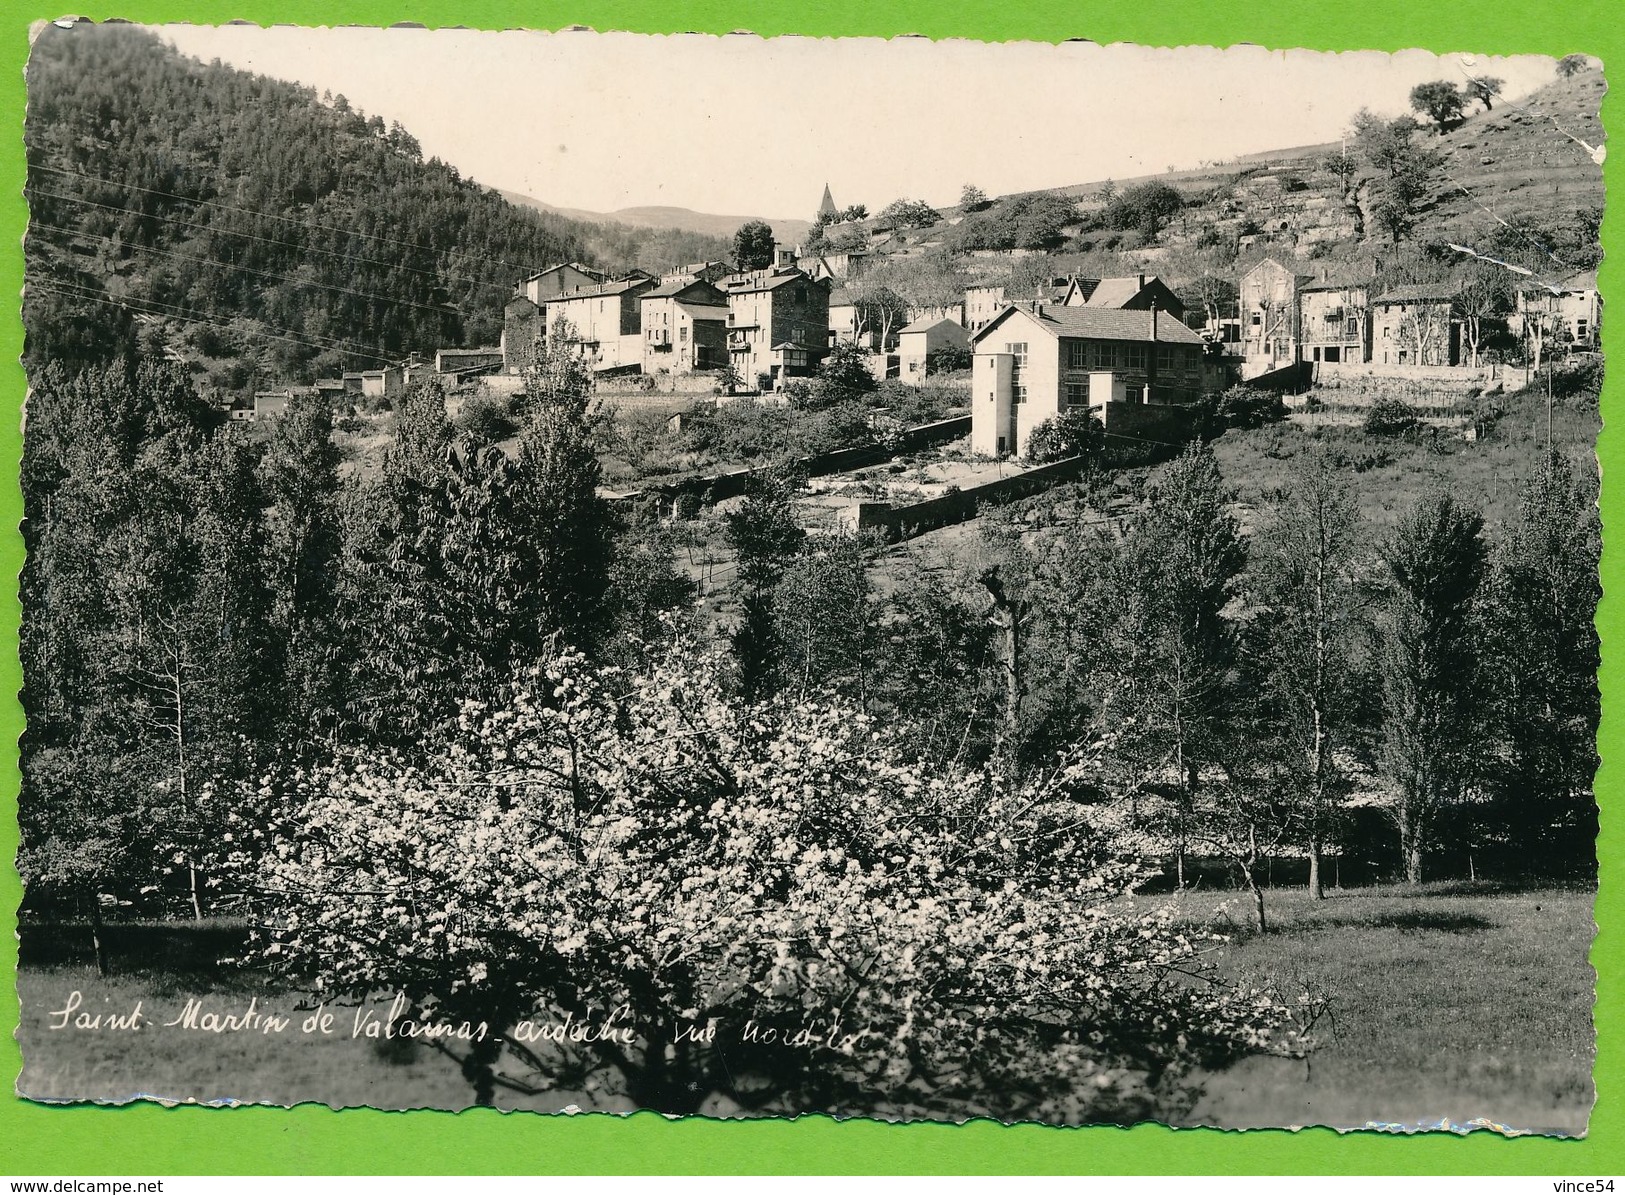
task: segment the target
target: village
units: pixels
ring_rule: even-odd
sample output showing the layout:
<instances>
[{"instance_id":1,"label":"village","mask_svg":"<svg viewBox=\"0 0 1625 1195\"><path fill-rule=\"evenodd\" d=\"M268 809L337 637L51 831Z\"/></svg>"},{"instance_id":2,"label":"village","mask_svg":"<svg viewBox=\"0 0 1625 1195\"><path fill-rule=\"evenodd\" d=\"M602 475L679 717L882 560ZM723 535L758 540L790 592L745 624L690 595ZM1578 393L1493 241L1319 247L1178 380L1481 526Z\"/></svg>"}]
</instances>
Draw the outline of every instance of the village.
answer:
<instances>
[{"instance_id":1,"label":"village","mask_svg":"<svg viewBox=\"0 0 1625 1195\"><path fill-rule=\"evenodd\" d=\"M975 516L981 506L1026 496L1077 477L1082 464L1039 431L1081 414L1131 460L1164 457L1203 432L1203 402L1226 392L1281 396L1285 410L1358 420L1384 394L1408 397L1421 421L1470 438L1478 429L1462 402L1520 386L1545 359L1597 351L1601 307L1594 270L1551 281L1514 269L1495 300L1454 279L1390 286L1275 249L1231 277L1173 284L1146 270L1118 277L1047 276L1030 285L975 280L946 302L939 282L911 297L864 284L873 271L941 246L941 230L966 218L949 214L935 229L837 207L826 185L812 234L802 246L775 242L765 224L751 231L768 263L748 270L721 259L612 276L578 261L556 263L519 280L503 309L500 344L451 349L314 382L335 411L386 410L413 384L437 378L452 410L471 402L515 402L539 347L555 334L591 371L605 404L664 412L666 433L679 433L698 415L739 403L793 407L834 354L859 363L876 384L931 392L929 417L909 427L884 406L869 414L869 441L801 457L801 474L825 479L803 491L798 511L809 529L874 530L894 542ZM745 461L714 468L634 469L606 480L603 496L623 504L653 499L672 515L737 496L767 462ZM240 422L272 418L286 408L294 389L259 390L230 412ZM874 467L907 453L907 476L878 474ZM1046 258L1017 251L992 256L1041 267Z\"/></svg>"}]
</instances>

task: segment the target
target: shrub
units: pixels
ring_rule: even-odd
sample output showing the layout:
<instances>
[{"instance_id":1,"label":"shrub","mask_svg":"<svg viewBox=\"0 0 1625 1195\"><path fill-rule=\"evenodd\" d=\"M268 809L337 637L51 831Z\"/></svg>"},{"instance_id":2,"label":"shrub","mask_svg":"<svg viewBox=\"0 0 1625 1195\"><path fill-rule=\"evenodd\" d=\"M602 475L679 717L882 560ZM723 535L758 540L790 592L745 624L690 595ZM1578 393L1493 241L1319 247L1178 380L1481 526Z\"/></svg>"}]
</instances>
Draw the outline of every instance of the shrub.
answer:
<instances>
[{"instance_id":1,"label":"shrub","mask_svg":"<svg viewBox=\"0 0 1625 1195\"><path fill-rule=\"evenodd\" d=\"M1419 421L1410 407L1402 400L1392 397L1380 398L1368 411L1362 425L1363 431L1369 435L1392 436L1408 433L1419 426Z\"/></svg>"},{"instance_id":2,"label":"shrub","mask_svg":"<svg viewBox=\"0 0 1625 1195\"><path fill-rule=\"evenodd\" d=\"M1099 456L1103 438L1103 431L1098 420L1086 410L1071 409L1033 429L1028 440L1028 458L1040 463L1080 456L1094 458Z\"/></svg>"},{"instance_id":3,"label":"shrub","mask_svg":"<svg viewBox=\"0 0 1625 1195\"><path fill-rule=\"evenodd\" d=\"M495 443L515 435L519 427L504 400L488 395L480 395L467 399L453 424L461 434L472 441L484 444Z\"/></svg>"}]
</instances>

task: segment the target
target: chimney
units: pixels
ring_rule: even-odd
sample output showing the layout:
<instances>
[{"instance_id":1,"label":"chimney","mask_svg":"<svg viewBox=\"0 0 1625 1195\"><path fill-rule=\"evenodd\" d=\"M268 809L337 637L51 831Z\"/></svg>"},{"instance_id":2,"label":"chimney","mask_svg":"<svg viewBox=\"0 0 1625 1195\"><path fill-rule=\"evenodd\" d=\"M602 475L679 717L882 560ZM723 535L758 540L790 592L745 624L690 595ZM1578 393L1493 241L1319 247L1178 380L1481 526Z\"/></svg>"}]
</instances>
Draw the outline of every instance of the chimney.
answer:
<instances>
[{"instance_id":1,"label":"chimney","mask_svg":"<svg viewBox=\"0 0 1625 1195\"><path fill-rule=\"evenodd\" d=\"M1032 310L1035 315L1041 317L1044 315L1044 304L1042 299L1038 298L1033 301Z\"/></svg>"},{"instance_id":2,"label":"chimney","mask_svg":"<svg viewBox=\"0 0 1625 1195\"><path fill-rule=\"evenodd\" d=\"M1137 275L1138 287L1143 290L1146 284L1146 275L1142 272Z\"/></svg>"},{"instance_id":3,"label":"chimney","mask_svg":"<svg viewBox=\"0 0 1625 1195\"><path fill-rule=\"evenodd\" d=\"M1154 343L1157 337L1159 318L1159 307L1157 301L1153 299L1150 307L1151 323L1151 338Z\"/></svg>"}]
</instances>

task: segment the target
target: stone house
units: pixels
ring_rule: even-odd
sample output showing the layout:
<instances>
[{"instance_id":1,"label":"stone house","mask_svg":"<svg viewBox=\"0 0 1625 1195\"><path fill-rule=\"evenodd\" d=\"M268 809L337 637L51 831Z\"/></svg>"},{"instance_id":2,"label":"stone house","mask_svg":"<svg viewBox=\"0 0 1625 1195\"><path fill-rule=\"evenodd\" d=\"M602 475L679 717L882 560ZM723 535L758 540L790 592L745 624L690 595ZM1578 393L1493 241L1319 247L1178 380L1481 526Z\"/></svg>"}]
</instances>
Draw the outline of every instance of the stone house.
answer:
<instances>
[{"instance_id":1,"label":"stone house","mask_svg":"<svg viewBox=\"0 0 1625 1195\"><path fill-rule=\"evenodd\" d=\"M1371 359L1374 364L1393 365L1455 366L1461 361L1461 320L1456 304L1456 283L1447 282L1396 286L1371 301Z\"/></svg>"},{"instance_id":2,"label":"stone house","mask_svg":"<svg viewBox=\"0 0 1625 1195\"><path fill-rule=\"evenodd\" d=\"M1314 362L1363 364L1369 362L1371 350L1371 324L1368 286L1361 284L1341 284L1325 282L1299 288L1300 360Z\"/></svg>"},{"instance_id":3,"label":"stone house","mask_svg":"<svg viewBox=\"0 0 1625 1195\"><path fill-rule=\"evenodd\" d=\"M777 389L785 379L811 374L826 353L829 336L829 281L813 279L797 267L756 271L733 275L723 281L722 288L727 297L727 346L730 366L737 372L746 388L765 391Z\"/></svg>"},{"instance_id":4,"label":"stone house","mask_svg":"<svg viewBox=\"0 0 1625 1195\"><path fill-rule=\"evenodd\" d=\"M1581 351L1595 351L1599 346L1601 303L1595 271L1586 271L1572 276L1554 284L1530 284L1520 288L1516 298L1516 310L1508 320L1509 330L1519 337L1525 337L1537 321L1549 339L1544 348L1561 347Z\"/></svg>"},{"instance_id":5,"label":"stone house","mask_svg":"<svg viewBox=\"0 0 1625 1195\"><path fill-rule=\"evenodd\" d=\"M526 278L519 286L519 293L538 307L545 307L548 301L569 292L604 283L609 280L607 274L575 261L554 265Z\"/></svg>"},{"instance_id":6,"label":"stone house","mask_svg":"<svg viewBox=\"0 0 1625 1195\"><path fill-rule=\"evenodd\" d=\"M1313 282L1312 277L1298 274L1271 258L1265 258L1243 276L1239 285L1238 303L1241 322L1244 376L1256 376L1299 361L1300 333L1298 291Z\"/></svg>"},{"instance_id":7,"label":"stone house","mask_svg":"<svg viewBox=\"0 0 1625 1195\"><path fill-rule=\"evenodd\" d=\"M726 295L706 279L678 279L661 284L641 296L641 321L643 336L642 369L648 375L660 370L684 375L699 370L720 369L727 364L727 325L728 303Z\"/></svg>"},{"instance_id":8,"label":"stone house","mask_svg":"<svg viewBox=\"0 0 1625 1195\"><path fill-rule=\"evenodd\" d=\"M1025 455L1033 429L1071 409L1094 410L1109 429L1112 405L1184 406L1202 394L1205 344L1201 337L1181 322L1153 308L1147 312L1082 306L1057 307L1037 302L1027 305L1010 305L974 336L971 450L986 456Z\"/></svg>"},{"instance_id":9,"label":"stone house","mask_svg":"<svg viewBox=\"0 0 1625 1195\"><path fill-rule=\"evenodd\" d=\"M1130 310L1148 311L1154 306L1162 313L1183 321L1186 310L1183 300L1157 276L1141 273L1136 275L1095 280L1082 300L1083 306ZM1069 297L1068 304L1075 305Z\"/></svg>"}]
</instances>

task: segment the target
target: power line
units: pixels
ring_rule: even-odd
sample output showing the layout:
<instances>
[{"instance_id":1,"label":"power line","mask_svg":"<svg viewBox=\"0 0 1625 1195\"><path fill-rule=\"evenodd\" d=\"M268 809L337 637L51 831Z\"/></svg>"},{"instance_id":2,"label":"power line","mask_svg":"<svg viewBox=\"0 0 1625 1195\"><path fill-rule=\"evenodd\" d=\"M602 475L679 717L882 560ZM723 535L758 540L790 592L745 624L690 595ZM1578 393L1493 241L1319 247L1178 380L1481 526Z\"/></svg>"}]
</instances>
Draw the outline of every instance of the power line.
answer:
<instances>
[{"instance_id":1,"label":"power line","mask_svg":"<svg viewBox=\"0 0 1625 1195\"><path fill-rule=\"evenodd\" d=\"M276 272L261 270L213 258L202 257L138 244L125 244L110 237L32 220L29 227L62 233L74 237L97 240L116 247L132 249L159 256L217 266L224 269L243 272L304 286L313 286L383 303L410 307L443 315L456 310L448 306L437 306L419 303L406 299L394 298Z\"/></svg>"},{"instance_id":2,"label":"power line","mask_svg":"<svg viewBox=\"0 0 1625 1195\"><path fill-rule=\"evenodd\" d=\"M137 314L160 316L231 330L231 325L215 317L188 315L181 309L153 300L116 297L78 283L54 279L37 279L26 282L25 291L36 288L72 298L82 298L133 311ZM336 351L389 364L399 360L398 356L387 356L340 341L334 341L316 334L296 335L285 329L281 333L256 329L254 334L285 341L321 351Z\"/></svg>"},{"instance_id":3,"label":"power line","mask_svg":"<svg viewBox=\"0 0 1625 1195\"><path fill-rule=\"evenodd\" d=\"M354 253L296 244L292 242L170 216L142 212L136 209L106 204L76 196L64 195L35 188L30 194L79 204L149 220L192 228L220 235L233 236L278 246L304 254L318 254L350 262L358 262L417 274L438 280L459 281L506 291L510 289L507 285L442 271L428 270L399 263L370 258Z\"/></svg>"},{"instance_id":4,"label":"power line","mask_svg":"<svg viewBox=\"0 0 1625 1195\"><path fill-rule=\"evenodd\" d=\"M438 250L412 242L386 236L312 222L259 210L242 208L212 200L204 200L84 173L46 165L32 165L33 169L172 199L182 202L291 223L303 228L315 228L351 236L361 236L431 254L443 252L461 252L454 250ZM463 256L473 261L480 261L529 274L535 272L535 268L477 254L462 252Z\"/></svg>"}]
</instances>

